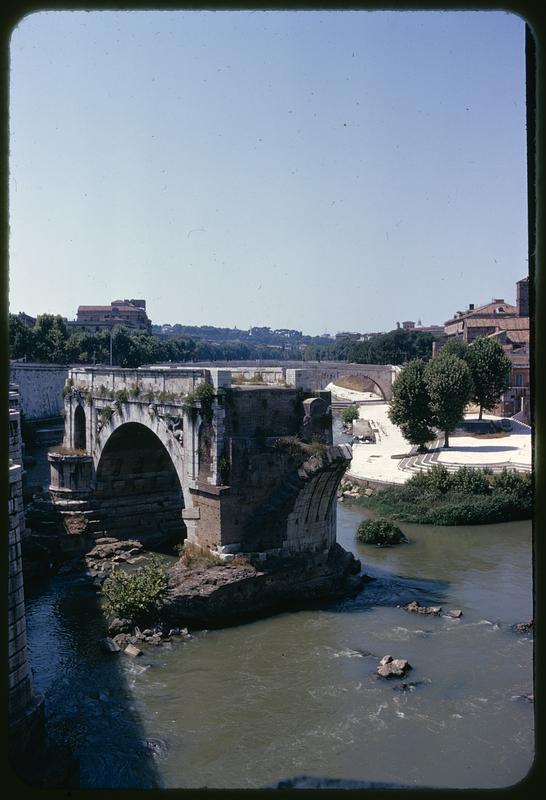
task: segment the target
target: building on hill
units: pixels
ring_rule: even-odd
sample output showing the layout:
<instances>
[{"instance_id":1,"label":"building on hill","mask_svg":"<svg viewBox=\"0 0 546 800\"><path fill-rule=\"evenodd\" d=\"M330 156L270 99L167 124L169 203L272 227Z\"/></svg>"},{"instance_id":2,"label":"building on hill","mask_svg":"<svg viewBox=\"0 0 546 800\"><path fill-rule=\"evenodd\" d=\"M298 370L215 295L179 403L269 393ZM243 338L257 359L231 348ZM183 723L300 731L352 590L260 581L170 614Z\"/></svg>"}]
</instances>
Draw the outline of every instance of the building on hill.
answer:
<instances>
[{"instance_id":1,"label":"building on hill","mask_svg":"<svg viewBox=\"0 0 546 800\"><path fill-rule=\"evenodd\" d=\"M142 299L125 299L112 301L109 306L79 306L76 320L68 323L68 327L73 330L94 333L112 329L115 325L122 325L132 330L151 332L151 322L146 313L146 301Z\"/></svg>"},{"instance_id":2,"label":"building on hill","mask_svg":"<svg viewBox=\"0 0 546 800\"><path fill-rule=\"evenodd\" d=\"M531 423L530 368L529 278L525 277L516 283L516 305L512 305L501 299L494 299L489 303L476 308L472 303L465 312L458 311L451 320L446 321L444 328L447 341L454 339L459 339L469 344L481 337L489 337L499 342L512 364L509 387L502 396L494 412L503 416L517 416L522 422Z\"/></svg>"},{"instance_id":3,"label":"building on hill","mask_svg":"<svg viewBox=\"0 0 546 800\"><path fill-rule=\"evenodd\" d=\"M506 336L515 344L523 345L529 342L529 278L524 278L517 282L517 305L513 305L500 298L494 298L490 303L477 307L471 303L466 311L457 311L453 318L446 321L444 325L444 330L447 340L457 338L469 343L480 337L505 332Z\"/></svg>"},{"instance_id":4,"label":"building on hill","mask_svg":"<svg viewBox=\"0 0 546 800\"><path fill-rule=\"evenodd\" d=\"M349 339L357 341L361 339L362 334L357 332L342 331L335 334L335 340L338 341L342 339Z\"/></svg>"},{"instance_id":5,"label":"building on hill","mask_svg":"<svg viewBox=\"0 0 546 800\"><path fill-rule=\"evenodd\" d=\"M22 324L29 328L33 328L36 322L36 318L29 315L24 312L19 312L17 317Z\"/></svg>"}]
</instances>

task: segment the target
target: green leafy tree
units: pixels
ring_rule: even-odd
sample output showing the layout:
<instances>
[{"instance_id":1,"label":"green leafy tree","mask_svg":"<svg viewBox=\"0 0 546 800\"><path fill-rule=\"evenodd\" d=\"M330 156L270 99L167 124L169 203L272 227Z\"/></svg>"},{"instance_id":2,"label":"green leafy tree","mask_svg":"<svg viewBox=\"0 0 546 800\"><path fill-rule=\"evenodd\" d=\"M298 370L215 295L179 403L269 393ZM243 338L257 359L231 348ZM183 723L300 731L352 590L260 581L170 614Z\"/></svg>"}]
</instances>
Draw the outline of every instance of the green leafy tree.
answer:
<instances>
[{"instance_id":1,"label":"green leafy tree","mask_svg":"<svg viewBox=\"0 0 546 800\"><path fill-rule=\"evenodd\" d=\"M346 425L352 424L355 420L359 418L359 410L357 405L351 405L341 410L341 418L342 422Z\"/></svg>"},{"instance_id":2,"label":"green leafy tree","mask_svg":"<svg viewBox=\"0 0 546 800\"><path fill-rule=\"evenodd\" d=\"M141 357L142 354L138 345L134 340L136 337L131 336L127 328L123 326L115 326L112 330L112 352L113 364L125 368L134 368L140 366L143 361Z\"/></svg>"},{"instance_id":3,"label":"green leafy tree","mask_svg":"<svg viewBox=\"0 0 546 800\"><path fill-rule=\"evenodd\" d=\"M481 337L472 342L468 349L468 361L472 374L473 386L472 399L479 407L479 419L482 419L483 410L492 410L498 402L503 392L508 388L511 368L510 359L506 356L500 343L488 337Z\"/></svg>"},{"instance_id":4,"label":"green leafy tree","mask_svg":"<svg viewBox=\"0 0 546 800\"><path fill-rule=\"evenodd\" d=\"M448 355L454 355L468 362L469 345L461 339L450 339L439 351L437 357L442 357Z\"/></svg>"},{"instance_id":5,"label":"green leafy tree","mask_svg":"<svg viewBox=\"0 0 546 800\"><path fill-rule=\"evenodd\" d=\"M24 324L17 315L9 314L9 342L10 358L15 359L25 358L32 359L34 355L35 339L33 330Z\"/></svg>"},{"instance_id":6,"label":"green leafy tree","mask_svg":"<svg viewBox=\"0 0 546 800\"><path fill-rule=\"evenodd\" d=\"M425 381L430 401L434 424L444 432L444 447L449 448L449 433L453 431L463 416L465 407L471 398L473 387L472 378L469 366L464 360L454 355L449 354L437 358L428 363L425 370Z\"/></svg>"},{"instance_id":7,"label":"green leafy tree","mask_svg":"<svg viewBox=\"0 0 546 800\"><path fill-rule=\"evenodd\" d=\"M33 330L34 334L35 345L34 350L36 358L41 361L62 364L67 362L67 353L66 346L69 336L65 322L60 315L44 314L37 317L35 325Z\"/></svg>"},{"instance_id":8,"label":"green leafy tree","mask_svg":"<svg viewBox=\"0 0 546 800\"><path fill-rule=\"evenodd\" d=\"M427 442L434 438L433 423L433 415L425 377L426 363L421 359L413 359L401 371L394 382L392 388L392 399L390 403L388 414L391 421L399 426L405 439L412 444L419 445L419 452L425 452Z\"/></svg>"}]
</instances>

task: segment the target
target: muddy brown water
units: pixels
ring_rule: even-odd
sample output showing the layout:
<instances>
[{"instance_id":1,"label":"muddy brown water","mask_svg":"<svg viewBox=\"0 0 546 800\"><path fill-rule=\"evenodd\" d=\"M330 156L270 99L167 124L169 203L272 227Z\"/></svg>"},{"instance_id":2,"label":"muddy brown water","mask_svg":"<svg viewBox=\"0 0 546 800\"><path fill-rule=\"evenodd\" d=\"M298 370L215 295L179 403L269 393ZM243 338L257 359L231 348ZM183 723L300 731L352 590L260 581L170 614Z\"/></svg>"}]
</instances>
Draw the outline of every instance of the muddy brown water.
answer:
<instances>
[{"instance_id":1,"label":"muddy brown water","mask_svg":"<svg viewBox=\"0 0 546 800\"><path fill-rule=\"evenodd\" d=\"M102 654L96 643L104 633L96 590L78 576L54 577L27 592L27 618L30 655L36 689L45 693L49 735L69 742L79 758L82 787L262 787L301 774L440 787L505 787L520 781L531 767L534 749L534 707L525 697L533 691L533 636L515 634L509 626L533 617L531 522L455 528L402 525L411 544L386 549L356 544L353 533L366 511L338 504L338 541L361 559L364 571L374 578L356 598L271 617L224 629L198 632L191 641L175 640L161 647L144 646L140 658ZM401 680L383 681L374 675L378 660L385 654L407 659L414 668L403 681L417 684L406 691L400 690ZM413 601L464 611L461 620L412 614L397 606Z\"/></svg>"}]
</instances>

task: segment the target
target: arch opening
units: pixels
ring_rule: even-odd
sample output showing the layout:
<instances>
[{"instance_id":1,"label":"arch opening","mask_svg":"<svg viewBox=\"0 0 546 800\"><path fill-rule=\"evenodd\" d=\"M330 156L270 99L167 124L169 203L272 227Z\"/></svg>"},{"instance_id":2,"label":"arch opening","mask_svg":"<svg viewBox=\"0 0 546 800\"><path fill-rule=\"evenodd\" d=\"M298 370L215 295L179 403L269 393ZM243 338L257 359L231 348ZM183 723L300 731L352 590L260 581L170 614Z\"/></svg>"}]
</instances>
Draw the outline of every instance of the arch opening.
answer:
<instances>
[{"instance_id":1,"label":"arch opening","mask_svg":"<svg viewBox=\"0 0 546 800\"><path fill-rule=\"evenodd\" d=\"M334 396L336 386L345 389L358 392L367 395L366 400L378 402L378 400L386 401L384 392L378 383L368 376L355 374L353 375L350 374L346 375L340 375L332 379L329 388Z\"/></svg>"},{"instance_id":2,"label":"arch opening","mask_svg":"<svg viewBox=\"0 0 546 800\"><path fill-rule=\"evenodd\" d=\"M186 527L182 519L182 510L184 506L183 492L177 472L168 451L155 433L140 423L129 422L120 426L108 439L97 466L95 496L105 534L121 538L137 539L150 549L168 553L186 538Z\"/></svg>"},{"instance_id":3,"label":"arch opening","mask_svg":"<svg viewBox=\"0 0 546 800\"><path fill-rule=\"evenodd\" d=\"M77 449L86 450L86 417L85 412L81 405L77 405L74 415L74 447Z\"/></svg>"}]
</instances>

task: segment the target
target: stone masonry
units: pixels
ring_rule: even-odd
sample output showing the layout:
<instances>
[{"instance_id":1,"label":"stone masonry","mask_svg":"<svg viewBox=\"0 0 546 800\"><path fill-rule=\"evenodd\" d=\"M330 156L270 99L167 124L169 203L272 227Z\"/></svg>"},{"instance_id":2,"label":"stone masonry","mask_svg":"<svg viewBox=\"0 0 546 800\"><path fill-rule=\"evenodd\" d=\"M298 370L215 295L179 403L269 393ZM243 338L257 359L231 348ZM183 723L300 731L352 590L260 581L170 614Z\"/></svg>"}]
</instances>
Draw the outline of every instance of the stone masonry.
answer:
<instances>
[{"instance_id":1,"label":"stone masonry","mask_svg":"<svg viewBox=\"0 0 546 800\"><path fill-rule=\"evenodd\" d=\"M10 362L10 379L19 386L20 410L27 421L41 420L60 416L63 408L63 401L62 392L68 373L68 367L60 365Z\"/></svg>"},{"instance_id":2,"label":"stone masonry","mask_svg":"<svg viewBox=\"0 0 546 800\"><path fill-rule=\"evenodd\" d=\"M9 748L12 761L17 762L30 752L36 742L43 735L43 698L33 692L30 667L27 656L26 623L21 552L21 535L25 526L22 497L22 462L19 400L17 387L11 383L9 393L9 523L8 546L9 557L8 598L8 699L9 721Z\"/></svg>"},{"instance_id":3,"label":"stone masonry","mask_svg":"<svg viewBox=\"0 0 546 800\"><path fill-rule=\"evenodd\" d=\"M289 384L289 369L269 382L259 373L244 377L222 368L165 367L133 370L94 368L70 369L65 402L65 433L63 447L50 454L52 496L75 548L88 546L99 535L116 535L169 545L184 541L231 559L236 552L282 555L306 552L327 552L335 543L336 488L351 458L350 446L332 446L330 393Z\"/></svg>"}]
</instances>

